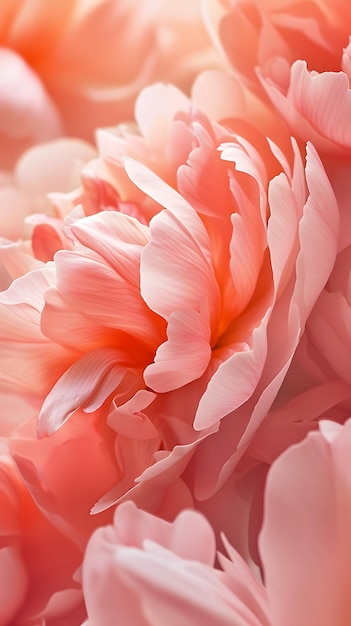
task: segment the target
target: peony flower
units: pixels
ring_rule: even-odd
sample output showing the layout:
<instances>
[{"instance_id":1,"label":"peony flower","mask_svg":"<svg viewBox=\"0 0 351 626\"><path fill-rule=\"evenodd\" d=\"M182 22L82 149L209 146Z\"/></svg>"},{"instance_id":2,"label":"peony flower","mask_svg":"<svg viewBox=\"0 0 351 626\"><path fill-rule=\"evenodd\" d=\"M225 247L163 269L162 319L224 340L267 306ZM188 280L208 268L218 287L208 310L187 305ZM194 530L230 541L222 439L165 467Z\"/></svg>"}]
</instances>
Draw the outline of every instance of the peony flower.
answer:
<instances>
[{"instance_id":1,"label":"peony flower","mask_svg":"<svg viewBox=\"0 0 351 626\"><path fill-rule=\"evenodd\" d=\"M323 0L288 2L209 0L205 4L207 8L207 24L214 38L225 50L235 72L288 124L291 133L303 143L311 140L318 150L339 203L341 222L339 250L350 245L349 177L350 139L349 127L351 62L350 27L351 13L349 3L345 0L334 2Z\"/></svg>"},{"instance_id":2,"label":"peony flower","mask_svg":"<svg viewBox=\"0 0 351 626\"><path fill-rule=\"evenodd\" d=\"M209 0L194 4L105 0L76 0L53 8L20 0L0 7L0 139L3 143L0 178L0 387L1 409L0 502L5 513L0 521L0 577L6 581L0 592L0 623L24 626L100 625L118 622L138 624L240 624L272 626L349 623L347 560L340 546L347 546L349 507L346 451L350 434L349 313L350 245L348 104L351 57L348 27L351 15L348 0L277 1ZM201 17L217 48L223 48L233 70L224 73L226 63L210 45ZM97 150L87 143L96 125L120 123L96 132ZM144 85L156 78L171 80L184 90L169 84ZM221 536L227 556L215 552ZM135 123L130 120L135 102Z\"/></svg>"},{"instance_id":3,"label":"peony flower","mask_svg":"<svg viewBox=\"0 0 351 626\"><path fill-rule=\"evenodd\" d=\"M105 626L116 620L141 626L183 623L187 624L224 625L242 623L255 625L270 623L265 620L261 622L258 618L263 617L266 606L264 590L237 554L236 572L234 563L229 563L229 573L213 569L215 554L215 540L213 532L205 518L198 513L184 510L171 524L138 510L132 503L123 503L116 511L113 526L102 528L94 533L88 545L83 565L83 584L88 616L84 626L98 625ZM230 567L232 567L236 586L232 585Z\"/></svg>"},{"instance_id":4,"label":"peony flower","mask_svg":"<svg viewBox=\"0 0 351 626\"><path fill-rule=\"evenodd\" d=\"M90 164L94 174L79 196L80 204L65 218L64 232L71 245L55 254L54 261L20 277L0 296L5 322L2 327L2 378L36 410L40 407L39 435L51 434L76 414L101 412L99 419L107 420L119 470L115 484L98 498L95 513L131 497L141 506L170 518L195 500L207 500L226 483L265 417L282 384L314 304L329 277L335 258L338 234L338 210L330 185L313 146L308 146L305 163L295 148L283 151L273 144L269 145L255 128L238 123L243 135L235 134L235 119L227 121L225 126L192 109L189 100L174 88L155 86L142 93L137 108L144 135L102 133L102 158ZM134 160L139 155L155 172ZM24 367L19 376L16 364L20 357ZM121 166L121 153L129 157L125 161L125 172Z\"/></svg>"},{"instance_id":5,"label":"peony flower","mask_svg":"<svg viewBox=\"0 0 351 626\"><path fill-rule=\"evenodd\" d=\"M10 167L22 152L31 145L52 140L62 135L76 136L91 141L96 126L107 125L130 119L137 94L143 86L157 79L172 80L187 90L195 74L203 68L220 66L221 62L213 49L201 20L200 10L196 3L148 1L141 3L131 0L67 0L50 9L44 0L33 3L23 0L18 2L2 2L0 10L0 104L1 118L0 127L0 167Z\"/></svg>"},{"instance_id":6,"label":"peony flower","mask_svg":"<svg viewBox=\"0 0 351 626\"><path fill-rule=\"evenodd\" d=\"M66 534L66 536L47 520L29 494L3 442L0 460L0 499L1 511L0 534L0 576L1 580L0 599L0 623L4 625L13 624L20 626L28 625L33 626L43 621L51 626L57 626L64 620L67 625L74 625L84 620L85 612L80 585L75 579L75 572L82 559L82 552Z\"/></svg>"},{"instance_id":7,"label":"peony flower","mask_svg":"<svg viewBox=\"0 0 351 626\"><path fill-rule=\"evenodd\" d=\"M342 427L330 421L321 421L319 432L312 433L301 443L288 449L273 465L268 477L265 495L264 520L259 543L264 583L260 582L235 550L223 539L229 557L217 555L221 570L213 567L215 553L213 532L204 518L195 512L185 511L171 524L139 511L130 503L122 504L116 511L113 526L96 530L88 544L83 565L83 585L88 615L87 626L99 623L103 626L117 620L142 626L164 624L246 624L254 626L311 625L329 626L336 623L345 626L349 623L351 611L348 589L349 572L348 549L351 499L349 473L350 420Z\"/></svg>"}]
</instances>

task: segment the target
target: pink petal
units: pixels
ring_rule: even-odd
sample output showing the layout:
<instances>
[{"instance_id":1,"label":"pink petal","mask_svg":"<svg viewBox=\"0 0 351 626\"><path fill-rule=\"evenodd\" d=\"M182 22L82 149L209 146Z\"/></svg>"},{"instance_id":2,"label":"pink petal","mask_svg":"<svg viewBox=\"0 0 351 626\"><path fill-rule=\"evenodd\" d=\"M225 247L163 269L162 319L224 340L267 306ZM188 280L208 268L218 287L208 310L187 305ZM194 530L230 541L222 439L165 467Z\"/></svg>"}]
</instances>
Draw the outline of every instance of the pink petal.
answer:
<instances>
[{"instance_id":1,"label":"pink petal","mask_svg":"<svg viewBox=\"0 0 351 626\"><path fill-rule=\"evenodd\" d=\"M215 559L216 550L215 539L210 525L202 515L193 511L183 511L179 514L174 523L170 523L140 510L130 501L119 506L116 510L114 518L114 525L117 539L119 544L133 546L142 548L146 539L154 541L170 549L179 556L191 560L197 560L212 566Z\"/></svg>"},{"instance_id":2,"label":"pink petal","mask_svg":"<svg viewBox=\"0 0 351 626\"><path fill-rule=\"evenodd\" d=\"M318 296L328 280L335 261L338 246L339 226L339 211L333 191L321 162L313 146L308 143L306 161L306 179L310 195L307 200L299 227L300 250L296 263L296 284L293 299L297 304L300 311L302 328L315 303Z\"/></svg>"},{"instance_id":3,"label":"pink petal","mask_svg":"<svg viewBox=\"0 0 351 626\"><path fill-rule=\"evenodd\" d=\"M219 292L211 262L211 251L209 238L202 222L190 205L173 189L146 168L130 160L126 160L126 170L131 179L145 192L168 209L155 216L150 224L151 242L143 251L141 262L141 293L150 308L167 319L173 310L191 308L198 310L200 304L206 296L209 301L211 317L216 315L219 302ZM154 289L156 281L158 288Z\"/></svg>"},{"instance_id":4,"label":"pink petal","mask_svg":"<svg viewBox=\"0 0 351 626\"><path fill-rule=\"evenodd\" d=\"M116 565L119 569L121 578L127 587L132 590L134 594L142 599L143 611L147 618L148 622L156 626L162 626L166 623L172 626L177 626L181 623L185 626L192 626L196 623L206 626L231 626L242 623L248 626L262 626L260 622L247 606L246 606L220 582L216 575L215 571L197 563L184 561L174 557L168 550L161 550L148 543L144 552L133 548L120 548L116 557ZM124 604L121 608L122 617L125 621L129 619L129 614Z\"/></svg>"},{"instance_id":5,"label":"pink petal","mask_svg":"<svg viewBox=\"0 0 351 626\"><path fill-rule=\"evenodd\" d=\"M239 117L242 118L245 114L245 109L247 105L245 94L242 84L235 76L216 70L205 70L198 75L192 87L192 100L193 106L198 106L212 120L219 120L227 118Z\"/></svg>"},{"instance_id":6,"label":"pink petal","mask_svg":"<svg viewBox=\"0 0 351 626\"><path fill-rule=\"evenodd\" d=\"M225 536L221 534L221 538L229 558L224 557L220 552L218 555L218 559L221 566L225 573L224 579L229 588L231 588L233 592L255 615L259 620L260 625L265 626L270 626L270 622L268 618L269 612L268 600L266 590L258 580L253 572L241 556L229 543Z\"/></svg>"},{"instance_id":7,"label":"pink petal","mask_svg":"<svg viewBox=\"0 0 351 626\"><path fill-rule=\"evenodd\" d=\"M0 65L1 69L0 96L0 133L12 139L24 139L32 143L52 139L60 135L63 130L57 110L39 79L21 57L11 50L3 47L0 50Z\"/></svg>"},{"instance_id":8,"label":"pink petal","mask_svg":"<svg viewBox=\"0 0 351 626\"><path fill-rule=\"evenodd\" d=\"M311 433L301 444L292 447L275 462L268 477L265 501L265 517L260 542L260 551L264 566L264 574L272 615L272 624L289 626L317 624L323 626L334 624L345 626L349 624L351 608L348 582L349 568L350 537L349 530L351 517L350 506L349 451L351 440L350 421L342 428L336 423L334 435L331 429L322 427L321 433Z\"/></svg>"},{"instance_id":9,"label":"pink petal","mask_svg":"<svg viewBox=\"0 0 351 626\"><path fill-rule=\"evenodd\" d=\"M215 547L213 531L201 515L192 511L182 512L171 525L138 509L130 503L124 503L118 508L115 515L114 528L101 529L94 534L88 546L83 567L83 583L86 599L89 619L95 619L100 624L113 623L117 618L125 623L149 624L189 624L224 625L244 623L251 626L261 625L254 614L222 581L218 572L210 567L213 562Z\"/></svg>"},{"instance_id":10,"label":"pink petal","mask_svg":"<svg viewBox=\"0 0 351 626\"><path fill-rule=\"evenodd\" d=\"M96 253L88 249L80 251L59 251L55 257L55 262L57 274L57 288L63 297L67 305L93 321L98 325L126 332L136 337L141 341L152 345L159 340L160 334L155 318L147 308L141 297L138 283L139 277L139 262L138 255L132 254L129 258L122 246L116 245L116 257L120 257L120 263L123 267L121 273L117 273L113 267ZM130 267L130 276L126 275L126 267Z\"/></svg>"},{"instance_id":11,"label":"pink petal","mask_svg":"<svg viewBox=\"0 0 351 626\"><path fill-rule=\"evenodd\" d=\"M39 423L38 432L39 436L53 433L64 424L76 409L82 408L87 412L92 412L101 406L106 399L118 386L123 379L128 369L125 365L120 351L113 349L101 348L83 357L75 363L63 374L44 401L39 417Z\"/></svg>"},{"instance_id":12,"label":"pink petal","mask_svg":"<svg viewBox=\"0 0 351 626\"><path fill-rule=\"evenodd\" d=\"M104 345L118 345L119 334L117 330L107 328L97 324L94 320L87 318L84 314L70 307L55 287L49 287L45 293L45 306L40 319L41 328L45 336L62 345L77 350L79 355L83 351L85 352L93 350Z\"/></svg>"},{"instance_id":13,"label":"pink petal","mask_svg":"<svg viewBox=\"0 0 351 626\"><path fill-rule=\"evenodd\" d=\"M157 392L166 392L183 386L200 377L204 372L211 359L210 333L206 314L193 310L178 310L170 313L167 331L167 341L159 346L156 352L154 363L148 366L144 372L144 379L147 385Z\"/></svg>"},{"instance_id":14,"label":"pink petal","mask_svg":"<svg viewBox=\"0 0 351 626\"><path fill-rule=\"evenodd\" d=\"M180 111L188 111L191 105L190 100L178 89L172 85L159 83L143 89L137 99L135 109L135 118L142 135L154 149L163 152L167 137L167 133L170 125L176 114Z\"/></svg>"},{"instance_id":15,"label":"pink petal","mask_svg":"<svg viewBox=\"0 0 351 626\"><path fill-rule=\"evenodd\" d=\"M121 435L135 439L151 439L158 436L158 431L147 416L141 412L152 403L157 395L146 390L139 390L131 399L118 407L114 401L115 409L108 414L108 425Z\"/></svg>"},{"instance_id":16,"label":"pink petal","mask_svg":"<svg viewBox=\"0 0 351 626\"><path fill-rule=\"evenodd\" d=\"M344 296L340 292L334 293L323 291L318 300L315 308L312 313L309 321L308 330L309 335L312 339L314 344L333 369L341 378L349 383L351 382L351 374L349 364L349 356L351 348L351 310Z\"/></svg>"},{"instance_id":17,"label":"pink petal","mask_svg":"<svg viewBox=\"0 0 351 626\"><path fill-rule=\"evenodd\" d=\"M95 149L88 143L78 139L68 138L62 138L33 147L26 151L17 162L15 170L15 177L18 187L31 198L38 212L49 209L49 204L45 199L45 195L50 192L69 192L80 184L80 169L85 162L93 158L96 154Z\"/></svg>"},{"instance_id":18,"label":"pink petal","mask_svg":"<svg viewBox=\"0 0 351 626\"><path fill-rule=\"evenodd\" d=\"M266 356L267 346L266 327L269 319L270 311L268 311L260 326L252 332L252 346L233 346L234 353L221 363L209 382L207 388L200 401L194 422L194 429L199 430L212 426L219 420L242 405L251 395L256 387L262 371Z\"/></svg>"},{"instance_id":19,"label":"pink petal","mask_svg":"<svg viewBox=\"0 0 351 626\"><path fill-rule=\"evenodd\" d=\"M6 546L0 548L0 574L2 581L0 589L0 622L3 624L9 624L18 614L25 599L28 588L28 575L19 548Z\"/></svg>"},{"instance_id":20,"label":"pink petal","mask_svg":"<svg viewBox=\"0 0 351 626\"><path fill-rule=\"evenodd\" d=\"M274 58L265 68L257 71L262 83L275 107L283 115L290 127L297 135L314 143L319 149L333 153L349 147L351 139L347 124L351 108L351 98L348 77L342 72L324 72L320 74L316 72L309 72L305 61L297 60L291 67L286 60ZM288 91L279 83L284 75L286 83L290 83Z\"/></svg>"},{"instance_id":21,"label":"pink petal","mask_svg":"<svg viewBox=\"0 0 351 626\"><path fill-rule=\"evenodd\" d=\"M291 275L296 256L298 243L297 237L298 233L298 218L296 211L295 199L290 186L283 173L271 180L269 187L269 193L270 217L268 221L267 237L270 253L275 292L278 295L284 288ZM280 210L283 205L285 207L284 211Z\"/></svg>"}]
</instances>

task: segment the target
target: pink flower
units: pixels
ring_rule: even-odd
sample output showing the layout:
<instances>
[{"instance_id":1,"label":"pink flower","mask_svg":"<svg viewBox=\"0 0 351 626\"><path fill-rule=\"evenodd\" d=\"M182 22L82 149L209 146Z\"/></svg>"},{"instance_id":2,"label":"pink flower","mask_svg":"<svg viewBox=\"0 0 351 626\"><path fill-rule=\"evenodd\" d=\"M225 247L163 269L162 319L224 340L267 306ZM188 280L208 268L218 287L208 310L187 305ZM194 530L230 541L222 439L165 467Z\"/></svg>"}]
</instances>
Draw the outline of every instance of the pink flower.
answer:
<instances>
[{"instance_id":1,"label":"pink flower","mask_svg":"<svg viewBox=\"0 0 351 626\"><path fill-rule=\"evenodd\" d=\"M83 565L83 586L88 616L84 626L107 625L116 620L138 626L169 624L174 626L180 623L228 626L232 624L243 623L251 625L268 624L268 621L258 621L264 612L266 602L263 589L237 554L237 570L234 574L236 596L230 584L230 567L235 568L232 562L229 566L229 575L213 568L215 556L215 537L206 519L196 512L184 511L171 524L138 510L132 503L124 503L117 509L114 520L114 526L99 529L92 537L88 545Z\"/></svg>"},{"instance_id":2,"label":"pink flower","mask_svg":"<svg viewBox=\"0 0 351 626\"><path fill-rule=\"evenodd\" d=\"M56 253L53 265L27 273L0 296L4 311L2 375L36 407L42 403L39 421L40 434L51 434L79 410L92 414L102 406L116 441L116 455L124 477L100 500L95 512L129 496L153 511L165 507L170 487L178 486L175 506L179 511L189 499L186 470L193 474L195 498L208 499L228 479L267 413L283 381L311 311L333 268L338 234L338 211L331 188L314 148L308 145L306 163L295 148L282 152L276 145L267 143L253 127L246 127L248 139L230 130L234 120L225 127L190 108L188 99L174 88L156 86L143 92L136 108L146 136L102 134L103 158L91 164L101 183L86 186L79 206L65 220L65 233L72 246ZM134 160L126 159L125 172L121 169L121 149L150 163L162 178ZM15 368L16 358L9 360L4 347L18 357L25 349L21 378ZM165 143L156 143L158 118ZM24 348L14 341L20 335ZM165 102L164 116L160 102Z\"/></svg>"},{"instance_id":3,"label":"pink flower","mask_svg":"<svg viewBox=\"0 0 351 626\"><path fill-rule=\"evenodd\" d=\"M351 143L348 121L351 109L350 81L351 73L350 20L351 16L350 5L346 0L341 0L332 3L327 0L288 2L252 1L208 0L208 23L214 37L220 40L236 73L240 74L249 86L266 101L268 97L276 112L284 118L294 135L304 142L312 141L322 156L349 156ZM336 171L342 163L342 159L335 164L325 162L333 181L340 181Z\"/></svg>"},{"instance_id":4,"label":"pink flower","mask_svg":"<svg viewBox=\"0 0 351 626\"><path fill-rule=\"evenodd\" d=\"M115 513L114 526L100 529L94 533L88 545L83 565L83 586L88 615L87 625L99 624L103 626L117 620L142 626L164 624L246 624L251 626L312 625L349 624L351 612L348 584L350 567L348 557L351 490L349 473L350 420L344 427L322 420L319 432L312 433L301 443L288 449L274 464L269 474L265 493L264 520L259 545L262 562L264 586L260 582L235 550L223 539L229 557L217 555L221 570L213 568L215 553L213 532L204 518L195 512L184 511L171 525L140 511L130 503L121 505Z\"/></svg>"},{"instance_id":5,"label":"pink flower","mask_svg":"<svg viewBox=\"0 0 351 626\"><path fill-rule=\"evenodd\" d=\"M6 455L0 456L0 497L1 511L0 536L1 540L0 555L1 598L0 624L35 625L44 619L49 626L58 626L64 621L68 625L76 626L82 622L85 614L79 572L86 544L91 534L99 525L112 522L112 510L93 517L89 513L96 500L120 478L120 471L115 458L114 442L105 420L97 412L93 417L80 413L52 437L38 440L36 433L36 415L19 426L6 441Z\"/></svg>"},{"instance_id":6,"label":"pink flower","mask_svg":"<svg viewBox=\"0 0 351 626\"><path fill-rule=\"evenodd\" d=\"M351 190L349 177L351 140L348 121L351 113L351 93L350 89L351 67L350 21L351 17L350 4L345 0L334 2L323 0L288 2L252 1L210 0L204 4L207 8L207 25L217 43L223 46L234 70L266 104L277 117L282 117L293 135L304 145L306 141L311 141L317 149L337 199L340 213L340 229L338 249L342 250L350 245L351 222L349 204Z\"/></svg>"},{"instance_id":7,"label":"pink flower","mask_svg":"<svg viewBox=\"0 0 351 626\"><path fill-rule=\"evenodd\" d=\"M92 140L95 127L130 119L137 94L144 85L158 79L172 80L188 90L195 73L206 67L218 67L221 62L212 47L202 22L199 8L183 0L161 3L156 0L148 0L141 5L135 0L66 0L50 10L45 0L32 4L22 0L15 4L7 1L0 5L0 30L0 135L1 147L0 166L10 166L25 148L36 143L51 140L63 134Z\"/></svg>"},{"instance_id":8,"label":"pink flower","mask_svg":"<svg viewBox=\"0 0 351 626\"><path fill-rule=\"evenodd\" d=\"M67 535L61 532L45 517L32 499L20 477L12 460L9 455L3 442L0 458L0 502L1 510L0 533L0 576L1 580L0 595L0 624L14 624L21 626L38 624L44 621L51 626L57 626L64 620L67 625L72 626L84 619L85 612L80 585L75 579L75 573L81 561L82 552Z\"/></svg>"}]
</instances>

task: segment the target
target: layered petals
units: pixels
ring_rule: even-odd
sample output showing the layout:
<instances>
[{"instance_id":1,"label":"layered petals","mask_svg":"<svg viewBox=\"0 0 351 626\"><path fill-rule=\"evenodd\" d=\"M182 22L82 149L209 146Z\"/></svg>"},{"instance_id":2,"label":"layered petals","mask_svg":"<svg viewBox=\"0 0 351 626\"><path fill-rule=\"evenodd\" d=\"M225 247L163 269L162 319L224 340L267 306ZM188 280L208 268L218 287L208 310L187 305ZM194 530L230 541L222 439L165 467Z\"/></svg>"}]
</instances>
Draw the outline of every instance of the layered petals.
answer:
<instances>
[{"instance_id":1,"label":"layered petals","mask_svg":"<svg viewBox=\"0 0 351 626\"><path fill-rule=\"evenodd\" d=\"M255 626L269 623L259 621L260 611L257 606L246 606L245 601L250 592L243 592L236 597L231 591L222 572L212 569L215 552L214 535L205 518L195 512L183 511L171 525L137 510L132 504L126 503L117 510L113 527L102 529L93 536L87 550L83 568L83 585L85 590L88 613L87 625L95 623L107 624L116 619L143 625L168 623L177 624L181 621L185 624L201 623L226 625L243 622ZM232 577L238 580L241 567L245 571L238 558L238 573Z\"/></svg>"}]
</instances>

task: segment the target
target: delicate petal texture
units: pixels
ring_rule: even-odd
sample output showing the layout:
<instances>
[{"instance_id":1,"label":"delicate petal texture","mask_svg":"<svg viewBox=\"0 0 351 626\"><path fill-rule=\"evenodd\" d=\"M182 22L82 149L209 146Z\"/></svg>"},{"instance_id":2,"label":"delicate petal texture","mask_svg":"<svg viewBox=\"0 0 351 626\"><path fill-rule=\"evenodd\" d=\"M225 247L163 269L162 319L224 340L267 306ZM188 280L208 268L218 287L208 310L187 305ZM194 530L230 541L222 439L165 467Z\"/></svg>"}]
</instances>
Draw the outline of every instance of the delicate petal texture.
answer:
<instances>
[{"instance_id":1,"label":"delicate petal texture","mask_svg":"<svg viewBox=\"0 0 351 626\"><path fill-rule=\"evenodd\" d=\"M349 622L351 610L348 588L349 564L348 560L349 542L350 505L349 450L351 431L349 422L342 428L336 424L321 424L321 432L312 434L299 446L293 447L280 457L271 470L267 483L265 520L260 542L261 553L264 564L265 580L272 612L272 626L296 624L296 615L301 626L312 624L328 625L335 623L346 626Z\"/></svg>"},{"instance_id":2,"label":"delicate petal texture","mask_svg":"<svg viewBox=\"0 0 351 626\"><path fill-rule=\"evenodd\" d=\"M0 579L0 622L26 626L109 626L115 623L149 626L188 624L266 626L349 624L348 567L350 512L349 484L351 303L350 132L351 10L349 0L144 0L66 0L50 8L45 0L3 0L0 7L0 168L0 251ZM99 126L96 150L86 142Z\"/></svg>"},{"instance_id":3,"label":"delicate petal texture","mask_svg":"<svg viewBox=\"0 0 351 626\"><path fill-rule=\"evenodd\" d=\"M46 398L39 417L39 436L52 433L67 420L76 409L81 408L88 412L92 412L100 407L121 381L126 373L126 367L119 365L120 353L116 350L101 349L85 356L66 371L53 388Z\"/></svg>"},{"instance_id":4,"label":"delicate petal texture","mask_svg":"<svg viewBox=\"0 0 351 626\"><path fill-rule=\"evenodd\" d=\"M176 310L170 314L167 332L167 341L159 346L156 352L154 363L145 368L144 378L147 385L158 392L164 392L180 387L198 378L203 374L209 363L211 358L210 333L207 321L207 316L200 311L190 309L186 310Z\"/></svg>"},{"instance_id":5,"label":"delicate petal texture","mask_svg":"<svg viewBox=\"0 0 351 626\"><path fill-rule=\"evenodd\" d=\"M301 247L296 266L297 276L295 296L300 305L302 319L306 319L310 313L317 297L327 281L334 264L336 256L339 231L339 217L338 208L333 191L323 169L321 162L313 147L308 147L306 165L306 180L310 193L304 208L304 214L301 220L299 234Z\"/></svg>"},{"instance_id":6,"label":"delicate petal texture","mask_svg":"<svg viewBox=\"0 0 351 626\"><path fill-rule=\"evenodd\" d=\"M156 394L143 390L139 390L132 399L119 406L115 405L115 409L109 413L108 420L108 425L120 434L131 438L152 439L158 436L157 431L148 417L141 411L152 403L156 396Z\"/></svg>"},{"instance_id":7,"label":"delicate petal texture","mask_svg":"<svg viewBox=\"0 0 351 626\"><path fill-rule=\"evenodd\" d=\"M120 506L115 515L114 526L96 531L89 544L83 566L83 581L88 613L88 624L107 624L117 618L126 623L145 625L177 624L182 623L191 625L195 623L224 625L245 623L254 626L268 623L259 621L255 609L245 605L239 595L235 596L221 579L219 572L211 568L214 557L214 536L205 519L194 511L183 511L171 525L139 511L129 502Z\"/></svg>"},{"instance_id":8,"label":"delicate petal texture","mask_svg":"<svg viewBox=\"0 0 351 626\"><path fill-rule=\"evenodd\" d=\"M141 286L142 295L152 309L167 318L171 311L186 307L198 309L205 296L209 299L210 314L215 309L219 298L218 289L210 262L211 255L210 241L201 221L195 212L181 196L151 173L134 163L126 162L127 173L141 188L169 210L162 212L152 220L150 227L151 233L151 242L143 252L141 272L142 279ZM154 290L154 280L159 284L159 288Z\"/></svg>"},{"instance_id":9,"label":"delicate petal texture","mask_svg":"<svg viewBox=\"0 0 351 626\"><path fill-rule=\"evenodd\" d=\"M211 379L205 393L201 398L193 426L197 429L207 428L227 414L241 406L249 397L255 389L261 374L266 354L267 345L266 334L267 317L259 328L254 330L253 334L252 345L234 346L233 354L222 363Z\"/></svg>"}]
</instances>

